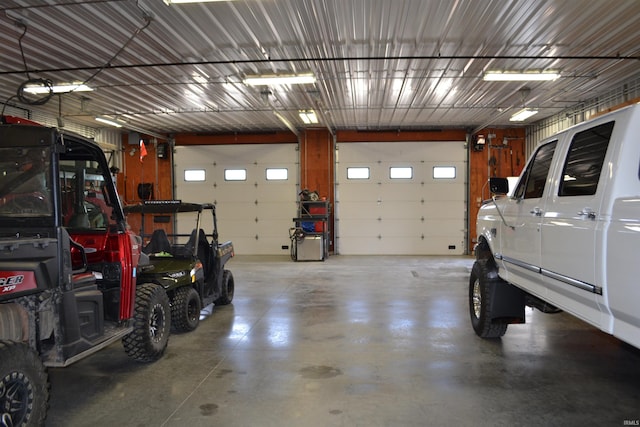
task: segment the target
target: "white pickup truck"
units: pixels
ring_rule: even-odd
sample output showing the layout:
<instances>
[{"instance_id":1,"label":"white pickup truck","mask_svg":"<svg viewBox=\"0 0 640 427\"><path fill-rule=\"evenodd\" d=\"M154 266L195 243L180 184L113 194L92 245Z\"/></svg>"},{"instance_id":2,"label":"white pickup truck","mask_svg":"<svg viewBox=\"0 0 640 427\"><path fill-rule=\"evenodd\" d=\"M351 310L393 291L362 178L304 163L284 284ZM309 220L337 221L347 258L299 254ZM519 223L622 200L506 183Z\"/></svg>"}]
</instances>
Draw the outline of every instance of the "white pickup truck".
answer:
<instances>
[{"instance_id":1,"label":"white pickup truck","mask_svg":"<svg viewBox=\"0 0 640 427\"><path fill-rule=\"evenodd\" d=\"M506 179L492 177L489 182L493 197L481 207L477 220L478 240L475 251L476 259L470 276L469 299L471 323L477 335L484 338L496 338L505 335L508 324L525 322L524 307L531 306L546 312L565 311L640 349L640 104L634 104L572 127L541 142L530 158L511 195L507 196L508 185Z\"/></svg>"}]
</instances>

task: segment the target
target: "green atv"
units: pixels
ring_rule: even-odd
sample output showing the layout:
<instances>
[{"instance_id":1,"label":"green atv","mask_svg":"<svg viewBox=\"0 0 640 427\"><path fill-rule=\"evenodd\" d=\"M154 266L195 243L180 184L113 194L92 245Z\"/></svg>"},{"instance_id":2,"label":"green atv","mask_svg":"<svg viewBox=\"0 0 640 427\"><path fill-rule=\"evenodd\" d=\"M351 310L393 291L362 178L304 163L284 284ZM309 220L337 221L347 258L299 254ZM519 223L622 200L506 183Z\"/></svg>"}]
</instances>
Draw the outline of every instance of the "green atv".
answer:
<instances>
[{"instance_id":1,"label":"green atv","mask_svg":"<svg viewBox=\"0 0 640 427\"><path fill-rule=\"evenodd\" d=\"M148 237L148 242L142 249L143 255L138 266L138 282L160 284L170 298L172 326L177 332L186 332L194 330L198 326L203 308L212 304L219 305L231 304L234 293L234 281L232 273L224 268L227 261L235 255L231 240L220 244L218 238L215 204L184 203L179 200L149 200L136 205L124 206L125 213L141 213L141 225L140 234L145 242ZM163 228L157 228L150 234L145 234L145 217L151 216L155 224L168 223L173 219L174 231L177 224L177 213L183 213L179 220L195 218L196 226L190 234L167 234ZM211 211L213 231L209 234L205 233L201 222L204 211Z\"/></svg>"}]
</instances>

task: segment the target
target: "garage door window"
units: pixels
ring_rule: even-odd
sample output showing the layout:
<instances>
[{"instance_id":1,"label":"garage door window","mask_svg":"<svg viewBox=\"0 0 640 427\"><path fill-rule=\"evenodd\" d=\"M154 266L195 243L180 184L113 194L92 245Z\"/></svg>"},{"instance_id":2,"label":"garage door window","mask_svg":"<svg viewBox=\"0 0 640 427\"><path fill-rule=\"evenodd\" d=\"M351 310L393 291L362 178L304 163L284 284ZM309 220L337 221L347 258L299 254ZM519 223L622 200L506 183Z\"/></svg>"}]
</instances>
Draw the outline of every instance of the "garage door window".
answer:
<instances>
[{"instance_id":1,"label":"garage door window","mask_svg":"<svg viewBox=\"0 0 640 427\"><path fill-rule=\"evenodd\" d=\"M246 169L225 169L224 175L225 177L225 181L246 181L247 177L247 173Z\"/></svg>"},{"instance_id":2,"label":"garage door window","mask_svg":"<svg viewBox=\"0 0 640 427\"><path fill-rule=\"evenodd\" d=\"M365 180L370 178L370 169L367 167L348 167L347 170L347 179L365 179Z\"/></svg>"},{"instance_id":3,"label":"garage door window","mask_svg":"<svg viewBox=\"0 0 640 427\"><path fill-rule=\"evenodd\" d=\"M205 170L199 169L195 170L185 170L184 173L184 180L187 182L200 182L205 181L206 175Z\"/></svg>"},{"instance_id":4,"label":"garage door window","mask_svg":"<svg viewBox=\"0 0 640 427\"><path fill-rule=\"evenodd\" d=\"M412 179L413 177L413 168L411 167L391 167L390 170L390 179Z\"/></svg>"},{"instance_id":5,"label":"garage door window","mask_svg":"<svg viewBox=\"0 0 640 427\"><path fill-rule=\"evenodd\" d=\"M288 169L284 168L267 168L266 171L266 177L267 181L278 181L287 180L288 178Z\"/></svg>"},{"instance_id":6,"label":"garage door window","mask_svg":"<svg viewBox=\"0 0 640 427\"><path fill-rule=\"evenodd\" d=\"M452 166L435 166L433 169L433 179L456 179L456 168Z\"/></svg>"}]
</instances>

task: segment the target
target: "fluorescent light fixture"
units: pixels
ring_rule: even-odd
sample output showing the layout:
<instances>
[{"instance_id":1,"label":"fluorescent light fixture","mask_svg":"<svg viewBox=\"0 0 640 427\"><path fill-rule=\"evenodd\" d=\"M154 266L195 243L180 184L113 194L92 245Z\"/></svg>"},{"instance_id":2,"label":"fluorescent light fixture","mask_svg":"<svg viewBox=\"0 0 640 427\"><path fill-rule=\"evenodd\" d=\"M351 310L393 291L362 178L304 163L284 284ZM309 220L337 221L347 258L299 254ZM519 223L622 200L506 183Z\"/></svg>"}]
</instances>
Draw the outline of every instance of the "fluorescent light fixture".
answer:
<instances>
[{"instance_id":1,"label":"fluorescent light fixture","mask_svg":"<svg viewBox=\"0 0 640 427\"><path fill-rule=\"evenodd\" d=\"M285 75L271 75L247 76L242 82L247 85L276 85L299 84L312 84L316 82L315 76L311 73L303 73L305 74Z\"/></svg>"},{"instance_id":2,"label":"fluorescent light fixture","mask_svg":"<svg viewBox=\"0 0 640 427\"><path fill-rule=\"evenodd\" d=\"M50 88L42 85L28 86L25 87L23 91L34 94L44 94L49 93L50 89L54 93L84 92L89 91L93 91L93 89L84 84L77 83L73 84L66 84L54 85Z\"/></svg>"},{"instance_id":3,"label":"fluorescent light fixture","mask_svg":"<svg viewBox=\"0 0 640 427\"><path fill-rule=\"evenodd\" d=\"M211 2L230 1L234 1L232 0L163 0L165 4L169 5L174 4L199 3Z\"/></svg>"},{"instance_id":4,"label":"fluorescent light fixture","mask_svg":"<svg viewBox=\"0 0 640 427\"><path fill-rule=\"evenodd\" d=\"M104 124L105 124L119 128L123 126L123 124L115 120L102 117L95 117L95 120Z\"/></svg>"},{"instance_id":5,"label":"fluorescent light fixture","mask_svg":"<svg viewBox=\"0 0 640 427\"><path fill-rule=\"evenodd\" d=\"M299 112L299 116L305 125L306 124L316 124L318 123L318 119L316 114L314 110L300 110Z\"/></svg>"},{"instance_id":6,"label":"fluorescent light fixture","mask_svg":"<svg viewBox=\"0 0 640 427\"><path fill-rule=\"evenodd\" d=\"M556 72L520 72L498 71L490 71L485 73L483 79L486 81L549 81L558 79L561 75Z\"/></svg>"},{"instance_id":7,"label":"fluorescent light fixture","mask_svg":"<svg viewBox=\"0 0 640 427\"><path fill-rule=\"evenodd\" d=\"M520 122L524 121L534 115L538 113L538 112L539 111L526 108L524 108L513 115L511 116L510 121L516 122Z\"/></svg>"}]
</instances>

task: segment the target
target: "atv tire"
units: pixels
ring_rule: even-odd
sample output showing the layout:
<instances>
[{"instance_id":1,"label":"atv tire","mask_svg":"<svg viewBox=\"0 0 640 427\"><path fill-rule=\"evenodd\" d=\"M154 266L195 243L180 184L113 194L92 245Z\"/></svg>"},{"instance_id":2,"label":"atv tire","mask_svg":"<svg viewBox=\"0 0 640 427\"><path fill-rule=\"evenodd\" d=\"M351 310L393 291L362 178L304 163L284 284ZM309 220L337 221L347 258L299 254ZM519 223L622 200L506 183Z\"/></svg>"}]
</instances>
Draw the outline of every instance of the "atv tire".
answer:
<instances>
[{"instance_id":1,"label":"atv tire","mask_svg":"<svg viewBox=\"0 0 640 427\"><path fill-rule=\"evenodd\" d=\"M178 332L189 332L195 330L199 324L201 307L201 303L200 298L197 292L193 287L186 286L177 289L172 300L171 311L172 327Z\"/></svg>"},{"instance_id":2,"label":"atv tire","mask_svg":"<svg viewBox=\"0 0 640 427\"><path fill-rule=\"evenodd\" d=\"M227 305L231 303L233 299L234 293L234 287L235 289L233 274L228 270L224 270L223 275L221 289L221 293L217 300L215 300L215 305Z\"/></svg>"},{"instance_id":3,"label":"atv tire","mask_svg":"<svg viewBox=\"0 0 640 427\"><path fill-rule=\"evenodd\" d=\"M23 343L8 341L0 341L0 405L0 425L25 426L40 426L44 424L49 398L49 386L47 372L36 352Z\"/></svg>"},{"instance_id":4,"label":"atv tire","mask_svg":"<svg viewBox=\"0 0 640 427\"><path fill-rule=\"evenodd\" d=\"M134 320L134 330L123 337L122 341L126 352L133 359L140 362L153 362L162 356L167 346L171 327L171 309L169 299L165 291L161 286L150 283L145 283L137 287Z\"/></svg>"}]
</instances>

